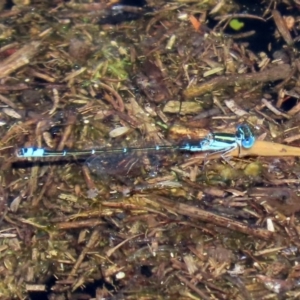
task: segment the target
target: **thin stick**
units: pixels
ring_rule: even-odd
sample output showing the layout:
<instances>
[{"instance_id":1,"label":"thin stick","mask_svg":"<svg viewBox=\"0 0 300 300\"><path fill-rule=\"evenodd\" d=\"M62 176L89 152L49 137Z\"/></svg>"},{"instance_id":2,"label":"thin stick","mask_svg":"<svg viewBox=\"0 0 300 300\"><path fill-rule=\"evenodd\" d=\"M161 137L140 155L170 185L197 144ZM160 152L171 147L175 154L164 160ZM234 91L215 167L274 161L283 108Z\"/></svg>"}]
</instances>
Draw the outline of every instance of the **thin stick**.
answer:
<instances>
[{"instance_id":1,"label":"thin stick","mask_svg":"<svg viewBox=\"0 0 300 300\"><path fill-rule=\"evenodd\" d=\"M256 141L252 148L248 149L242 148L241 149L237 148L231 151L226 155L224 156L235 157L260 156L271 157L283 157L292 156L296 157L299 156L300 158L300 147L295 147L289 146L282 144L265 141ZM209 159L214 159L222 157L222 153L220 152L216 153L209 154Z\"/></svg>"},{"instance_id":2,"label":"thin stick","mask_svg":"<svg viewBox=\"0 0 300 300\"><path fill-rule=\"evenodd\" d=\"M299 156L300 158L300 148L298 147L287 146L287 145L270 142L266 141L256 141L253 147L249 149L243 149L245 148L240 149L240 154L238 149L233 150L230 154L233 156L237 157L254 156L278 157L295 156Z\"/></svg>"}]
</instances>

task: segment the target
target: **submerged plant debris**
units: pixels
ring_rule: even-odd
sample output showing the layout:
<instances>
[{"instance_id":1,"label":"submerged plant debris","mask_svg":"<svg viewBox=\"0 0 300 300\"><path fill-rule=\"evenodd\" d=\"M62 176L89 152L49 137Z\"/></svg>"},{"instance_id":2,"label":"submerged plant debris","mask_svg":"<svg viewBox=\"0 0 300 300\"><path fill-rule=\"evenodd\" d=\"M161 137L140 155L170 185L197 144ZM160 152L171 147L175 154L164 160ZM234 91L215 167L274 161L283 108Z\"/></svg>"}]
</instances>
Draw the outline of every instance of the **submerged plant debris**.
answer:
<instances>
[{"instance_id":1,"label":"submerged plant debris","mask_svg":"<svg viewBox=\"0 0 300 300\"><path fill-rule=\"evenodd\" d=\"M299 245L300 121L299 1L214 1L151 0L145 1L42 1L36 0L4 1L0 2L0 143L1 147L0 194L1 215L0 240L0 299L300 299ZM256 139L255 145L247 149L238 147L226 152L192 152L169 149L144 151L140 148L199 143L213 131L233 137L239 124L248 124ZM18 157L19 149L32 147L56 151L106 149L101 155L81 155L34 158ZM131 146L139 150L115 154L114 149L130 149Z\"/></svg>"}]
</instances>

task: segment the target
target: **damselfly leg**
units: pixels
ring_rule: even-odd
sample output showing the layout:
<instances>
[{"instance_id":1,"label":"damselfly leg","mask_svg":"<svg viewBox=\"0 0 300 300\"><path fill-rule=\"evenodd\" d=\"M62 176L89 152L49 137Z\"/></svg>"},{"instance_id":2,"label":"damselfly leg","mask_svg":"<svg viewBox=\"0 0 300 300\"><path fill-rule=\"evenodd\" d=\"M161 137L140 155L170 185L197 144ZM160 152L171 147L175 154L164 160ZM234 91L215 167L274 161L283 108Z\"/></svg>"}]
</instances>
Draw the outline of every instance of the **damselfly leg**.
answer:
<instances>
[{"instance_id":1,"label":"damselfly leg","mask_svg":"<svg viewBox=\"0 0 300 300\"><path fill-rule=\"evenodd\" d=\"M236 136L234 134L222 133L211 133L200 143L202 151L206 151L206 157L205 155L204 165L206 164L206 160L209 156L211 154L216 154L221 153L221 158L225 160L229 165L233 166L232 165L229 160L226 156L228 154L239 146L236 140Z\"/></svg>"},{"instance_id":2,"label":"damselfly leg","mask_svg":"<svg viewBox=\"0 0 300 300\"><path fill-rule=\"evenodd\" d=\"M255 138L252 132L247 124L243 124L238 126L235 134L225 133L211 133L200 143L202 151L207 151L215 153L222 153L221 156L224 160L232 166L232 164L230 163L227 155L237 148L238 148L240 154L242 148L248 149L252 147L255 142Z\"/></svg>"}]
</instances>

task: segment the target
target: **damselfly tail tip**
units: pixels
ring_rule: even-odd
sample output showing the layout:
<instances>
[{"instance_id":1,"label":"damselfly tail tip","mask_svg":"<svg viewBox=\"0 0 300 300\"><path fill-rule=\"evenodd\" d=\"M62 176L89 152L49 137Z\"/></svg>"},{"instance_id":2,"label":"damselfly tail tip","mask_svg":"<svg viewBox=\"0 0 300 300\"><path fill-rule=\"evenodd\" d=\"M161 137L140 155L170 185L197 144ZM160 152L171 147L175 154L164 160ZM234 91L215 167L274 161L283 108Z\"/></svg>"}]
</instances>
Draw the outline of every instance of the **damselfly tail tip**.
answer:
<instances>
[{"instance_id":1,"label":"damselfly tail tip","mask_svg":"<svg viewBox=\"0 0 300 300\"><path fill-rule=\"evenodd\" d=\"M24 148L19 149L15 150L15 155L20 158L24 157L24 153L27 151L23 151L26 149Z\"/></svg>"},{"instance_id":2,"label":"damselfly tail tip","mask_svg":"<svg viewBox=\"0 0 300 300\"><path fill-rule=\"evenodd\" d=\"M16 151L16 156L22 158L27 157L25 158L34 157L42 157L44 152L44 150L42 149L31 147L27 148L21 148Z\"/></svg>"}]
</instances>

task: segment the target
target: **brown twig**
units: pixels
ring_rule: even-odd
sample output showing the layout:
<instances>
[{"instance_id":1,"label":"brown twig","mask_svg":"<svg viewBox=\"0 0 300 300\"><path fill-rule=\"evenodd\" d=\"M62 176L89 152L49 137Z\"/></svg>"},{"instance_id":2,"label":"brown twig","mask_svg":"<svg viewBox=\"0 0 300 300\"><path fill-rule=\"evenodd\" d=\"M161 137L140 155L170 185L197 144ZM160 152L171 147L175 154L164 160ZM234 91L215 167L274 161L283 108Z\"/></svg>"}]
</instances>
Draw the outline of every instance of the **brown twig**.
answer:
<instances>
[{"instance_id":1,"label":"brown twig","mask_svg":"<svg viewBox=\"0 0 300 300\"><path fill-rule=\"evenodd\" d=\"M118 93L117 91L116 91L108 85L100 82L97 83L97 84L104 89L108 91L116 98L117 102L116 104L114 101L111 101L111 103L116 110L123 112L124 110L124 103L122 98Z\"/></svg>"},{"instance_id":2,"label":"brown twig","mask_svg":"<svg viewBox=\"0 0 300 300\"><path fill-rule=\"evenodd\" d=\"M184 91L184 95L186 98L190 98L202 95L209 92L228 86L232 86L255 83L259 82L263 82L274 81L284 79L290 74L291 70L291 66L287 64L281 64L283 65L278 65L257 73L242 74L225 76L219 76L212 79L197 86L193 86Z\"/></svg>"},{"instance_id":3,"label":"brown twig","mask_svg":"<svg viewBox=\"0 0 300 300\"><path fill-rule=\"evenodd\" d=\"M72 277L76 275L77 271L84 259L88 252L92 250L96 243L100 241L101 239L101 231L99 227L96 227L93 231L91 235L89 240L87 241L86 246L82 251L73 267L68 276L68 279L72 279Z\"/></svg>"},{"instance_id":4,"label":"brown twig","mask_svg":"<svg viewBox=\"0 0 300 300\"><path fill-rule=\"evenodd\" d=\"M293 40L289 30L287 27L287 26L279 11L275 10L273 10L272 13L273 18L278 30L285 41L288 45L292 45L293 44Z\"/></svg>"},{"instance_id":5,"label":"brown twig","mask_svg":"<svg viewBox=\"0 0 300 300\"><path fill-rule=\"evenodd\" d=\"M0 65L0 78L3 78L7 76L18 69L28 64L33 57L37 55L41 42L37 41L33 41L20 49L3 61Z\"/></svg>"},{"instance_id":6,"label":"brown twig","mask_svg":"<svg viewBox=\"0 0 300 300\"><path fill-rule=\"evenodd\" d=\"M192 282L184 277L178 274L175 274L176 277L187 286L201 297L201 299L207 300L211 299L207 294L195 286Z\"/></svg>"},{"instance_id":7,"label":"brown twig","mask_svg":"<svg viewBox=\"0 0 300 300\"><path fill-rule=\"evenodd\" d=\"M258 228L254 228L249 226L245 223L239 222L219 215L197 208L197 207L177 202L176 203L172 201L157 195L156 202L160 203L164 207L169 208L176 212L176 213L207 222L232 230L236 231L255 237L263 239L270 239L273 235L273 233L267 230Z\"/></svg>"}]
</instances>

